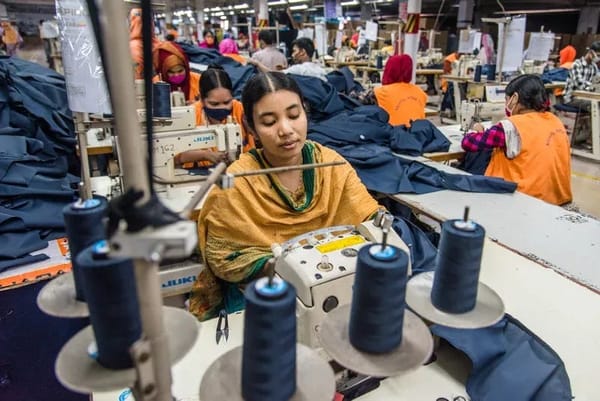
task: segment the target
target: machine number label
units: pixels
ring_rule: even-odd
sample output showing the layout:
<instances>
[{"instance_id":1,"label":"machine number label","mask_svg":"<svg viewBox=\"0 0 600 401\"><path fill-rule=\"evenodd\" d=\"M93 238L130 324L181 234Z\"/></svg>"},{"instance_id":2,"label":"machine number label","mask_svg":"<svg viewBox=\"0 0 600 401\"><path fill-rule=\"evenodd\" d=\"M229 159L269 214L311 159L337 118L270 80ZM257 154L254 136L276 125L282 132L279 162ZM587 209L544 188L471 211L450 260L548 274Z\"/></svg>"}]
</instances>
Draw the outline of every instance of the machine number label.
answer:
<instances>
[{"instance_id":1,"label":"machine number label","mask_svg":"<svg viewBox=\"0 0 600 401\"><path fill-rule=\"evenodd\" d=\"M166 144L162 145L155 145L153 148L154 153L158 153L162 154L171 153L175 151L175 145L173 144Z\"/></svg>"},{"instance_id":2,"label":"machine number label","mask_svg":"<svg viewBox=\"0 0 600 401\"><path fill-rule=\"evenodd\" d=\"M324 244L318 245L315 247L319 252L323 253L327 253L335 251L356 245L360 244L365 242L365 239L361 236L357 235L353 235L347 237L329 242Z\"/></svg>"}]
</instances>

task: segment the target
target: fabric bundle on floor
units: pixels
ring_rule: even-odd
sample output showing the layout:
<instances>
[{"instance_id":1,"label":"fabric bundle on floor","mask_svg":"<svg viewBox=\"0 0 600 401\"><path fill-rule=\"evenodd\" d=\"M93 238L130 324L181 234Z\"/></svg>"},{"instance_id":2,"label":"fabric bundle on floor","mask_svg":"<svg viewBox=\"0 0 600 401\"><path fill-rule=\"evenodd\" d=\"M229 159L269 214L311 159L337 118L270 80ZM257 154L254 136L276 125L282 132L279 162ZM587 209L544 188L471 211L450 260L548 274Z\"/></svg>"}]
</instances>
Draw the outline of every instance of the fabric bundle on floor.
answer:
<instances>
[{"instance_id":1,"label":"fabric bundle on floor","mask_svg":"<svg viewBox=\"0 0 600 401\"><path fill-rule=\"evenodd\" d=\"M0 264L0 271L13 266L31 262L28 252L46 248L47 241L65 236L62 208L74 200L79 171L75 151L76 141L72 115L68 107L67 95L64 77L51 70L17 58L0 57L0 184Z\"/></svg>"}]
</instances>

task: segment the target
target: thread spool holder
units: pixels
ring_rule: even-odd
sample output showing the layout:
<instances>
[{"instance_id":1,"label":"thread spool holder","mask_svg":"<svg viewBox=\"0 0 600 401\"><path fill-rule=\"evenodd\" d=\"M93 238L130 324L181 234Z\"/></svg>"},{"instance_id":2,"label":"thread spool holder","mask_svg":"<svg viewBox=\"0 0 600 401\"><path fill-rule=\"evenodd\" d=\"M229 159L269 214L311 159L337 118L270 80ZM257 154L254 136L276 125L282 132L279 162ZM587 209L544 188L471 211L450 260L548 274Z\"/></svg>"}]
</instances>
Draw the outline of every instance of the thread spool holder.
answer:
<instances>
[{"instance_id":1,"label":"thread spool holder","mask_svg":"<svg viewBox=\"0 0 600 401\"><path fill-rule=\"evenodd\" d=\"M476 303L473 309L464 313L450 313L439 310L431 301L431 293L434 281L435 272L426 272L413 277L408 281L406 291L406 303L416 313L424 319L430 322L450 327L466 329L475 329L489 326L498 322L504 315L505 309L503 301L493 289L482 283L478 282ZM457 220L453 222L454 228L467 232L475 232L477 224L469 219L469 206L464 209L463 220Z\"/></svg>"}]
</instances>

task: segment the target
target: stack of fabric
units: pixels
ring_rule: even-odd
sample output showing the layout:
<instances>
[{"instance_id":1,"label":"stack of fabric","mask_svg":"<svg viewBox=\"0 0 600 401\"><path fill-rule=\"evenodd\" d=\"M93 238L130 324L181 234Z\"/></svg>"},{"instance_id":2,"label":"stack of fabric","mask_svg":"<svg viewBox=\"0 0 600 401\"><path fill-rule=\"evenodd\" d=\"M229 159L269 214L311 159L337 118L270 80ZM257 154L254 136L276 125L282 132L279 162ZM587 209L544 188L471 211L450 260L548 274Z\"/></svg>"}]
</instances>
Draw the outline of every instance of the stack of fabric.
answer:
<instances>
[{"instance_id":1,"label":"stack of fabric","mask_svg":"<svg viewBox=\"0 0 600 401\"><path fill-rule=\"evenodd\" d=\"M51 70L20 59L0 56L0 271L15 266L43 260L45 255L29 256L30 252L45 248L48 241L64 236L63 207L74 200L76 186L79 180L79 166L75 155L76 141L72 114L68 107L67 95L64 77Z\"/></svg>"}]
</instances>

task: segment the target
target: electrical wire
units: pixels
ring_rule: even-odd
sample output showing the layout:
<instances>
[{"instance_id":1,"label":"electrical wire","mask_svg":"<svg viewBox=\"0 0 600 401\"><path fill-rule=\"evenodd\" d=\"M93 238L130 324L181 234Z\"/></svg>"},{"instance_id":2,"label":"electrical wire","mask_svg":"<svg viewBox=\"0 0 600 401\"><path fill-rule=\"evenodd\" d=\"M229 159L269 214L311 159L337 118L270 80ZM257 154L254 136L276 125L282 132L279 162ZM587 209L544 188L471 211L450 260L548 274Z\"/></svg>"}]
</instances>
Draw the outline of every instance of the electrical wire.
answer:
<instances>
[{"instance_id":1,"label":"electrical wire","mask_svg":"<svg viewBox=\"0 0 600 401\"><path fill-rule=\"evenodd\" d=\"M153 183L153 162L154 158L153 151L153 86L152 78L153 72L152 38L153 22L153 16L151 0L141 0L142 18L143 59L144 74L145 105L146 111L145 115L147 147L147 159L148 181L150 196L156 195Z\"/></svg>"},{"instance_id":2,"label":"electrical wire","mask_svg":"<svg viewBox=\"0 0 600 401\"><path fill-rule=\"evenodd\" d=\"M438 21L442 11L443 7L445 3L445 0L442 0L442 1L438 10L435 21L433 25L433 30L436 31L438 27Z\"/></svg>"},{"instance_id":3,"label":"electrical wire","mask_svg":"<svg viewBox=\"0 0 600 401\"><path fill-rule=\"evenodd\" d=\"M506 11L501 1L500 0L496 0L498 5L499 5L504 15L505 17L506 15Z\"/></svg>"}]
</instances>

